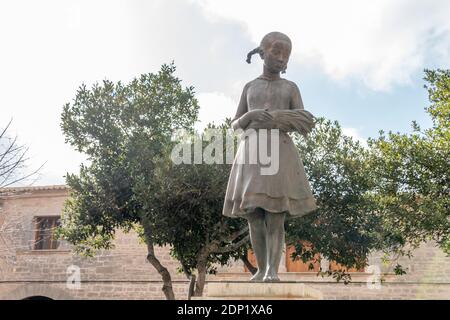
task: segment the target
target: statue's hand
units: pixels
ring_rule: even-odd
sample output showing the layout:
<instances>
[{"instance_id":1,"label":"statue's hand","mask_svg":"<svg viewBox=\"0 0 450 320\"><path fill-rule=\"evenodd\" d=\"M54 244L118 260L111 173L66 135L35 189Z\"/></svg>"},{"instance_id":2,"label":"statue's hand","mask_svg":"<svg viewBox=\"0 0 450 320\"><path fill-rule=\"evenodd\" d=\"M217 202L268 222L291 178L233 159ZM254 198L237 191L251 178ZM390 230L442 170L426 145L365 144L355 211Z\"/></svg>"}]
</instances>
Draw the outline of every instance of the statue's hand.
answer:
<instances>
[{"instance_id":1,"label":"statue's hand","mask_svg":"<svg viewBox=\"0 0 450 320\"><path fill-rule=\"evenodd\" d=\"M256 109L248 112L243 116L249 121L255 121L262 122L269 121L273 119L273 116L266 110L268 109Z\"/></svg>"},{"instance_id":2,"label":"statue's hand","mask_svg":"<svg viewBox=\"0 0 450 320\"><path fill-rule=\"evenodd\" d=\"M248 126L247 128L260 129L279 129L279 125L274 121L272 120L268 120L270 121L251 121Z\"/></svg>"}]
</instances>

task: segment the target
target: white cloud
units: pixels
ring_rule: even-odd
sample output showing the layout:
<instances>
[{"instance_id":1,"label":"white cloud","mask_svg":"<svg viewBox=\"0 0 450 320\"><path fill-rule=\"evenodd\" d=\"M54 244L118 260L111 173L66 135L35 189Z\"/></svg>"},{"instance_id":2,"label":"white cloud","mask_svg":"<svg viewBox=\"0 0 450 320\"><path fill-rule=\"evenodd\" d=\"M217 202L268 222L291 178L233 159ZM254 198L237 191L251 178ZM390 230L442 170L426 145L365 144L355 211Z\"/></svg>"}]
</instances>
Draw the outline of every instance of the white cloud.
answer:
<instances>
[{"instance_id":1,"label":"white cloud","mask_svg":"<svg viewBox=\"0 0 450 320\"><path fill-rule=\"evenodd\" d=\"M245 23L256 46L264 35L271 31L281 31L289 35L293 42L293 62L305 65L320 66L327 75L341 82L350 79L362 82L373 90L387 90L396 85L404 85L410 83L412 74L418 71L429 62L431 53L433 59L448 64L450 45L450 1L444 0L437 1L405 0L396 1L386 0L361 1L355 0L332 1L334 0L298 1L280 0L276 2L261 0L197 0L203 7L208 16L232 19Z\"/></svg>"},{"instance_id":2,"label":"white cloud","mask_svg":"<svg viewBox=\"0 0 450 320\"><path fill-rule=\"evenodd\" d=\"M37 2L33 1L0 2L0 129L13 117L11 135L18 135L22 143L30 147L30 171L46 162L37 184L55 184L64 183L63 175L67 172L77 172L79 164L86 159L65 143L60 127L60 117L63 105L74 98L78 86L84 83L89 84L106 79L126 82L142 73L157 72L162 63L170 63L173 59L177 67L177 74L183 81L184 85L193 85L198 92L221 92L225 94L238 96L242 89L236 89L235 84L241 78L249 78L253 68L245 63L245 50L252 45L249 38L236 22L218 22L213 24L207 20L199 6L184 0L159 1L70 1L45 0ZM211 118L203 118L204 122L219 120L216 116L226 104L226 99L223 95L210 104L212 98L207 93L205 105L222 105L220 109L213 112L203 109ZM235 48L243 48L242 53Z\"/></svg>"},{"instance_id":3,"label":"white cloud","mask_svg":"<svg viewBox=\"0 0 450 320\"><path fill-rule=\"evenodd\" d=\"M208 123L214 122L216 124L221 124L227 118L233 118L236 112L237 106L237 102L232 99L224 94L219 92L208 92L196 94L199 101L200 108L199 113L199 122L196 126L197 130L201 131L206 127Z\"/></svg>"},{"instance_id":4,"label":"white cloud","mask_svg":"<svg viewBox=\"0 0 450 320\"><path fill-rule=\"evenodd\" d=\"M318 73L322 70L341 83L349 79L359 81L374 89L383 90L409 82L413 72L426 66L430 57L448 65L450 48L450 1L292 1L216 0L94 1L58 0L26 1L0 1L0 128L13 118L12 133L18 135L22 143L30 146L30 169L35 168L47 161L39 184L63 183L62 175L67 171L75 173L84 157L65 144L59 125L62 106L73 98L79 85L84 82L88 84L105 79L127 81L141 73L158 71L160 65L174 60L177 67L177 73L185 85L194 85L200 101L200 127L212 121L219 123L225 118L234 116L240 94L245 83L261 72L261 63L245 64L245 54L260 42L265 33L275 30L284 31L294 42L293 65L312 66Z\"/></svg>"},{"instance_id":5,"label":"white cloud","mask_svg":"<svg viewBox=\"0 0 450 320\"><path fill-rule=\"evenodd\" d=\"M359 141L363 147L368 147L367 141L368 140L364 138L359 131L359 129L350 127L345 127L347 128L342 128L342 133L347 136L352 137L355 141Z\"/></svg>"}]
</instances>

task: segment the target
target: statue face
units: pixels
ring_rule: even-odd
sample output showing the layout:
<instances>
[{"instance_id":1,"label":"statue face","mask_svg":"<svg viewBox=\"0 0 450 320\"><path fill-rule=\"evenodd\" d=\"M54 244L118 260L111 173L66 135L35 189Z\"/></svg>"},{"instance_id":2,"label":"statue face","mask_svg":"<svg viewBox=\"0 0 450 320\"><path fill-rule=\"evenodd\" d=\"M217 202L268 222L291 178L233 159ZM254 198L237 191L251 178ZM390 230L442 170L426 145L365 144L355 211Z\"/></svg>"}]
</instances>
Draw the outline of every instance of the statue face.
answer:
<instances>
[{"instance_id":1,"label":"statue face","mask_svg":"<svg viewBox=\"0 0 450 320\"><path fill-rule=\"evenodd\" d=\"M267 50L264 50L263 57L264 61L264 65L268 68L270 72L275 73L281 72L286 68L289 58L291 51L291 46L288 41L280 40L275 40Z\"/></svg>"}]
</instances>

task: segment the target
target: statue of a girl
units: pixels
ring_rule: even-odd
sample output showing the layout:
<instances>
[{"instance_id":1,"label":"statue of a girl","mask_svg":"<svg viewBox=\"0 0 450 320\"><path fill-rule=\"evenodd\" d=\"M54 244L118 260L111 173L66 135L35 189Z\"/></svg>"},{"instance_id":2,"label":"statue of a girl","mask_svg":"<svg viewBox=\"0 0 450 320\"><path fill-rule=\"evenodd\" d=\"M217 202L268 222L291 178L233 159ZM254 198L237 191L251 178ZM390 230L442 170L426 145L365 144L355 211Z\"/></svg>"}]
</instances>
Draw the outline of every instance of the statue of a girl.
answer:
<instances>
[{"instance_id":1,"label":"statue of a girl","mask_svg":"<svg viewBox=\"0 0 450 320\"><path fill-rule=\"evenodd\" d=\"M312 193L297 149L287 131L298 131L303 134L308 133L314 125L312 115L304 109L299 89L295 83L280 77L280 72L285 72L291 51L291 41L284 33L272 32L263 37L259 47L249 52L247 59L249 64L252 55L258 53L264 61L263 74L245 85L232 126L234 130L242 129L246 135L257 134L262 129L269 131L276 129L279 139L273 139L270 133L257 138L266 137L270 150L279 150L279 166L276 174L261 174L261 164L236 161L251 152L259 150L248 146L251 139L241 139L231 171L224 203L223 214L230 217L242 217L248 219L251 243L256 258L258 270L251 280L268 282L279 281L278 269L284 245L284 222L286 217L297 217L302 216L316 209L316 203ZM273 142L279 144L275 147L269 145ZM246 134L250 129L254 132ZM282 123L281 119L288 120Z\"/></svg>"}]
</instances>

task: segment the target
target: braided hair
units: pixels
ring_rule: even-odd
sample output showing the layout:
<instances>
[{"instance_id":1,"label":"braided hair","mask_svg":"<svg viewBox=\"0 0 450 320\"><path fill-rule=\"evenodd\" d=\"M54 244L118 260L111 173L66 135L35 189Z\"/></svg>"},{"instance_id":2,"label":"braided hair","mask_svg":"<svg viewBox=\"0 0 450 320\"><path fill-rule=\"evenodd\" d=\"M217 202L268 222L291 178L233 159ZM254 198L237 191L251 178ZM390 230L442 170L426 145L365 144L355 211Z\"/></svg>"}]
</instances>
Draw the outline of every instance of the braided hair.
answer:
<instances>
[{"instance_id":1,"label":"braided hair","mask_svg":"<svg viewBox=\"0 0 450 320\"><path fill-rule=\"evenodd\" d=\"M246 61L249 65L251 62L251 58L254 54L258 53L261 57L261 55L264 51L265 50L269 48L273 41L277 39L287 41L292 47L292 44L290 38L286 35L280 32L270 32L264 36L259 46L248 53ZM282 72L283 73L287 72L286 71L286 66Z\"/></svg>"},{"instance_id":2,"label":"braided hair","mask_svg":"<svg viewBox=\"0 0 450 320\"><path fill-rule=\"evenodd\" d=\"M251 63L251 59L252 55L257 54L255 53L261 54L262 51L260 47L258 47L250 51L247 55L247 57L246 61L249 65Z\"/></svg>"}]
</instances>

